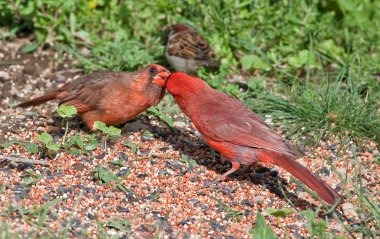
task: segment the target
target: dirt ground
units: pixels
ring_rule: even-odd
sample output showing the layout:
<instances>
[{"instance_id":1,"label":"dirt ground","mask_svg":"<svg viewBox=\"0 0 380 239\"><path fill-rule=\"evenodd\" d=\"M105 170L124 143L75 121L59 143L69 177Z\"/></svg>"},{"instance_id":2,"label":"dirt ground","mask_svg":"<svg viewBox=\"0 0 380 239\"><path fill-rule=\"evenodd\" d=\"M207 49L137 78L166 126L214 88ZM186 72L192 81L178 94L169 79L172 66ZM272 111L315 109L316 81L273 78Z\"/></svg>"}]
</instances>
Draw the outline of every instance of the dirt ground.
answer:
<instances>
[{"instance_id":1,"label":"dirt ground","mask_svg":"<svg viewBox=\"0 0 380 239\"><path fill-rule=\"evenodd\" d=\"M70 238L113 236L120 238L151 238L157 236L161 238L250 238L249 230L254 226L257 213L272 207L277 209L290 208L294 212L284 218L266 217L266 221L280 238L308 238L307 220L302 217L300 212L309 208L315 209L322 204L291 181L289 173L269 165L241 169L225 181L202 189L203 183L213 179L230 168L229 162L221 162L219 155L205 145L187 118L180 113L175 119L178 132L173 132L170 128L153 116L144 115L122 126L122 136L111 141L107 149L101 147L89 153L75 156L62 151L50 158L43 153L31 154L23 147L16 144L0 150L0 156L12 156L47 161L49 165L17 163L0 157L0 218L7 222L9 232L15 232L22 238L42 236L52 238L66 235ZM47 131L56 140L63 136L64 127L61 121L55 117L53 112L57 105L55 101L34 108L22 109L14 107L17 103L57 88L83 74L82 70L75 67L75 60L69 55L60 56L52 47L45 47L32 54L19 54L21 47L28 43L29 39L25 38L7 42L0 42L0 143L6 143L16 138L20 141L37 143L36 136ZM375 144L370 141L360 147L352 143L343 156L338 154L339 144L335 138L312 149L306 146L304 156L300 161L336 189L341 195L345 196L344 186L353 193L355 180L355 160L361 165L362 182L371 195L380 203L379 166L373 162L379 154ZM353 201L347 200L338 218L321 217L328 222L328 228L338 235L350 237L345 231L343 225L355 226L360 223L359 216L352 208L357 199L354 195ZM101 182L95 175L94 170L103 168L124 179L119 184ZM70 124L70 135L78 133L84 136L90 134L77 118ZM41 210L36 209L42 206L48 210L41 225ZM136 153L124 143L129 142L139 146ZM345 185L340 182L339 173L350 179ZM337 172L333 170L326 159L330 159ZM375 226L373 221L368 221L371 227ZM359 156L354 160L355 151Z\"/></svg>"}]
</instances>

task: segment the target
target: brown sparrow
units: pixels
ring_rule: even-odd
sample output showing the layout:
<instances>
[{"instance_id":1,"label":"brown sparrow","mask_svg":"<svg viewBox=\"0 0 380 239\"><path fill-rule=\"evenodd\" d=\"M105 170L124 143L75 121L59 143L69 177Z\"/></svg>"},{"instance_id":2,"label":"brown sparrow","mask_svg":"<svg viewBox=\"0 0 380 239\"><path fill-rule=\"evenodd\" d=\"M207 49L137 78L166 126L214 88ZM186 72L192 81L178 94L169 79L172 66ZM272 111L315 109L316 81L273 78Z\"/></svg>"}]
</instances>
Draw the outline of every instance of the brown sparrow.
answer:
<instances>
[{"instance_id":1,"label":"brown sparrow","mask_svg":"<svg viewBox=\"0 0 380 239\"><path fill-rule=\"evenodd\" d=\"M209 46L208 42L201 37L194 29L186 25L182 24L177 24L170 27L165 53L166 58L172 67L177 71L183 72L188 74L195 75L198 69L202 66L210 67L214 67L218 66L218 65L213 58L214 56L213 49Z\"/></svg>"}]
</instances>

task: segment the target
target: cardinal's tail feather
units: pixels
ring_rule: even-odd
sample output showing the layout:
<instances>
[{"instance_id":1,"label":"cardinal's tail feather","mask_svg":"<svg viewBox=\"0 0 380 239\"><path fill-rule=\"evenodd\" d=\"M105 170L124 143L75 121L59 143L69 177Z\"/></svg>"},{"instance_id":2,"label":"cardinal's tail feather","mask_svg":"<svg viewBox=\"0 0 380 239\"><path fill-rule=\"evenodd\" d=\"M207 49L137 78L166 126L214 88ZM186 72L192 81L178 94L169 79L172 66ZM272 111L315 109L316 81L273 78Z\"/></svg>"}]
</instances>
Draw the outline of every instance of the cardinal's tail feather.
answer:
<instances>
[{"instance_id":1,"label":"cardinal's tail feather","mask_svg":"<svg viewBox=\"0 0 380 239\"><path fill-rule=\"evenodd\" d=\"M260 150L258 154L260 161L270 162L283 168L292 174L293 176L301 181L310 188L315 191L316 191L319 196L325 201L330 204L334 204L340 197L338 193L334 189L321 179L315 175L306 168L299 163L293 158L287 155L276 152L265 150Z\"/></svg>"},{"instance_id":2,"label":"cardinal's tail feather","mask_svg":"<svg viewBox=\"0 0 380 239\"><path fill-rule=\"evenodd\" d=\"M25 102L18 104L17 107L21 107L24 108L32 106L35 106L46 102L51 100L56 99L57 95L61 92L52 92L54 93L47 94L40 97L35 98Z\"/></svg>"}]
</instances>

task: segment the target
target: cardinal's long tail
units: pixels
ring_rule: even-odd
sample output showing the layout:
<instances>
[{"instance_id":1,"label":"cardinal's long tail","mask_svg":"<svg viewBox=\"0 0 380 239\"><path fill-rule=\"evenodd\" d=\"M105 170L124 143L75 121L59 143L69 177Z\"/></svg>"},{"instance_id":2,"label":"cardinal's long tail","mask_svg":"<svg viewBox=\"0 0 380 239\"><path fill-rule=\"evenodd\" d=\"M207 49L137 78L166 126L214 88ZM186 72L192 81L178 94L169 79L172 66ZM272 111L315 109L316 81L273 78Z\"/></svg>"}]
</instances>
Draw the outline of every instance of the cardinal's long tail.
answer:
<instances>
[{"instance_id":1,"label":"cardinal's long tail","mask_svg":"<svg viewBox=\"0 0 380 239\"><path fill-rule=\"evenodd\" d=\"M25 102L18 104L17 107L21 107L24 108L32 106L35 106L46 102L51 100L56 99L57 95L61 92L52 92L54 93L47 94L40 97L35 98Z\"/></svg>"},{"instance_id":2,"label":"cardinal's long tail","mask_svg":"<svg viewBox=\"0 0 380 239\"><path fill-rule=\"evenodd\" d=\"M325 201L330 204L334 204L340 197L338 193L324 181L310 172L309 170L296 161L293 157L283 154L271 151L265 150L259 150L258 155L260 161L269 162L279 166L290 172L293 176L301 181L314 191L316 191L319 196Z\"/></svg>"}]
</instances>

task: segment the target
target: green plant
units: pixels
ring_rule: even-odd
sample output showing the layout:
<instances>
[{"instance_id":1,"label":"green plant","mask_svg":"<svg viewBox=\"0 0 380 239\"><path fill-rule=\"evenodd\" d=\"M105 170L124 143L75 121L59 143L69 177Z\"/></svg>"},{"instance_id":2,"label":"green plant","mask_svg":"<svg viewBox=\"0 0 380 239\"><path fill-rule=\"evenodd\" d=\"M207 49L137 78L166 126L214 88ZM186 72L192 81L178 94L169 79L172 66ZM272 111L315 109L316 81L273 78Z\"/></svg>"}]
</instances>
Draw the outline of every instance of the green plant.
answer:
<instances>
[{"instance_id":1,"label":"green plant","mask_svg":"<svg viewBox=\"0 0 380 239\"><path fill-rule=\"evenodd\" d=\"M373 138L380 129L380 119L377 112L379 107L377 102L378 98L367 91L363 97L359 82L361 77L360 74L349 68L343 68L338 76L333 82L329 82L327 79L317 86L295 79L291 87L283 87L282 92L287 97L281 97L266 93L246 98L246 102L257 112L263 115L272 115L275 126L281 126L286 131L288 135L296 139L303 137L307 138L309 142L316 143L332 134L340 136L343 139L356 139L366 137Z\"/></svg>"},{"instance_id":2,"label":"green plant","mask_svg":"<svg viewBox=\"0 0 380 239\"><path fill-rule=\"evenodd\" d=\"M277 237L273 232L273 231L270 226L267 225L265 221L265 217L260 213L257 213L255 224L249 231L250 234L252 239L260 239L264 238L269 239L276 239Z\"/></svg>"},{"instance_id":3,"label":"green plant","mask_svg":"<svg viewBox=\"0 0 380 239\"><path fill-rule=\"evenodd\" d=\"M59 147L59 144L53 142L53 137L49 134L44 132L44 133L41 134L37 136L37 139L38 141L43 143L45 150L50 158L51 155L52 150L54 152L58 151Z\"/></svg>"},{"instance_id":4,"label":"green plant","mask_svg":"<svg viewBox=\"0 0 380 239\"><path fill-rule=\"evenodd\" d=\"M28 221L30 224L34 224L32 221L32 219L37 219L37 230L43 226L47 218L49 211L50 208L61 201L61 199L55 199L51 201L45 203L39 207L35 207L25 212L25 214L29 216Z\"/></svg>"},{"instance_id":5,"label":"green plant","mask_svg":"<svg viewBox=\"0 0 380 239\"><path fill-rule=\"evenodd\" d=\"M197 165L197 162L193 159L189 158L189 156L185 154L182 154L180 161L187 164L189 166L190 170L196 165Z\"/></svg>"},{"instance_id":6,"label":"green plant","mask_svg":"<svg viewBox=\"0 0 380 239\"><path fill-rule=\"evenodd\" d=\"M121 132L121 129L119 129L113 126L107 127L105 123L99 121L95 121L94 124L94 129L98 129L99 130L103 133L105 137L104 138L104 148L108 147L107 146L107 142L108 138L110 138L120 136Z\"/></svg>"},{"instance_id":7,"label":"green plant","mask_svg":"<svg viewBox=\"0 0 380 239\"><path fill-rule=\"evenodd\" d=\"M150 107L147 111L152 114L159 118L164 122L170 127L173 129L175 129L174 127L173 120L169 117L166 114L161 107Z\"/></svg>"},{"instance_id":8,"label":"green plant","mask_svg":"<svg viewBox=\"0 0 380 239\"><path fill-rule=\"evenodd\" d=\"M26 170L22 173L26 176L23 180L23 183L28 186L30 186L37 183L37 181L42 179L44 178L42 174L35 173L33 170Z\"/></svg>"},{"instance_id":9,"label":"green plant","mask_svg":"<svg viewBox=\"0 0 380 239\"><path fill-rule=\"evenodd\" d=\"M309 231L311 235L311 236L315 236L317 238L322 238L320 239L329 238L327 233L325 231L326 225L326 221L322 220L323 219L316 220L317 218L317 213L314 211L309 209L307 210L302 212L302 215L309 221L308 226Z\"/></svg>"},{"instance_id":10,"label":"green plant","mask_svg":"<svg viewBox=\"0 0 380 239\"><path fill-rule=\"evenodd\" d=\"M220 200L216 198L211 196L212 199L216 201L219 207L223 209L226 214L227 218L230 218L235 221L240 221L241 218L243 214L241 213L243 212L234 209L230 206L224 203Z\"/></svg>"},{"instance_id":11,"label":"green plant","mask_svg":"<svg viewBox=\"0 0 380 239\"><path fill-rule=\"evenodd\" d=\"M266 213L269 215L276 217L278 219L279 219L279 223L283 231L284 231L285 237L289 237L289 235L286 228L285 227L284 223L280 220L281 217L284 217L288 215L289 214L293 213L293 210L289 209L282 209L268 208L267 210L266 208Z\"/></svg>"},{"instance_id":12,"label":"green plant","mask_svg":"<svg viewBox=\"0 0 380 239\"><path fill-rule=\"evenodd\" d=\"M99 144L100 143L96 140L94 135L88 135L82 136L79 134L75 134L71 136L70 136L64 145L66 151L71 154L76 155L78 155L84 152L93 150L97 148Z\"/></svg>"},{"instance_id":13,"label":"green plant","mask_svg":"<svg viewBox=\"0 0 380 239\"><path fill-rule=\"evenodd\" d=\"M241 95L240 93L239 86L235 84L228 83L227 78L229 72L227 67L225 65L221 65L219 71L215 73L211 73L206 70L205 68L201 68L198 72L199 77L206 81L210 86L214 88L222 91L230 95L235 96L237 97Z\"/></svg>"},{"instance_id":14,"label":"green plant","mask_svg":"<svg viewBox=\"0 0 380 239\"><path fill-rule=\"evenodd\" d=\"M131 149L133 154L137 154L138 150L139 152L139 147L141 146L141 142L139 142L136 144L135 144L131 142L127 141L122 144L124 145Z\"/></svg>"},{"instance_id":15,"label":"green plant","mask_svg":"<svg viewBox=\"0 0 380 239\"><path fill-rule=\"evenodd\" d=\"M29 142L22 142L15 138L10 141L2 144L0 144L1 149L2 148L7 148L14 144L17 144L22 146L26 148L28 152L33 153L37 153L38 151L38 147L35 143Z\"/></svg>"},{"instance_id":16,"label":"green plant","mask_svg":"<svg viewBox=\"0 0 380 239\"><path fill-rule=\"evenodd\" d=\"M100 180L104 183L108 184L111 182L119 183L121 180L121 179L111 172L105 168L103 167L96 167L94 171L95 178Z\"/></svg>"},{"instance_id":17,"label":"green plant","mask_svg":"<svg viewBox=\"0 0 380 239\"><path fill-rule=\"evenodd\" d=\"M69 119L73 117L77 114L77 109L73 106L67 106L63 104L58 107L57 112L61 118L62 117L65 120L66 124L65 131L64 135L62 139L61 145L63 145L65 142L68 131L69 125Z\"/></svg>"}]
</instances>

